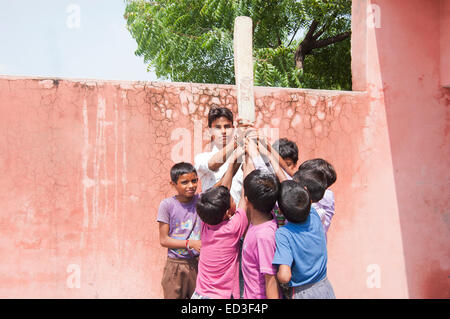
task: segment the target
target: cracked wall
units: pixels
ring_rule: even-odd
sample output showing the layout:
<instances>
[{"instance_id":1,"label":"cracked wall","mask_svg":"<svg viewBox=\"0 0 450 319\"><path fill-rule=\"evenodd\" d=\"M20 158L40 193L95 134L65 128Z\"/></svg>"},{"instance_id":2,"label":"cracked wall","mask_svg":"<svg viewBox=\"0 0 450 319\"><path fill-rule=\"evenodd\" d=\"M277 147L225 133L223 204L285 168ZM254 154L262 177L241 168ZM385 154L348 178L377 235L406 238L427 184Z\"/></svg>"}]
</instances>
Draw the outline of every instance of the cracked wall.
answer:
<instances>
[{"instance_id":1,"label":"cracked wall","mask_svg":"<svg viewBox=\"0 0 450 319\"><path fill-rule=\"evenodd\" d=\"M184 129L194 145L194 121L199 121L206 129L206 116L211 104L226 106L237 112L234 86L212 85L84 81L42 79L1 78L0 82L1 102L1 201L3 209L1 216L1 245L8 261L1 264L0 294L5 297L162 297L159 281L165 258L165 250L159 246L156 213L160 200L173 194L169 181L169 169L173 165L172 154L174 145L180 141L172 133L178 129ZM258 88L255 93L256 99L257 126L279 128L279 135L295 140L300 148L300 160L320 156L329 159L339 170L353 170L356 163L339 159L335 154L356 152L362 138L354 132L363 129L368 110L365 106L365 95L361 93ZM69 288L67 281L70 276L69 265L79 265L81 282L80 288ZM340 174L340 183L346 183L346 178ZM190 157L191 162L195 154L193 148Z\"/></svg>"}]
</instances>

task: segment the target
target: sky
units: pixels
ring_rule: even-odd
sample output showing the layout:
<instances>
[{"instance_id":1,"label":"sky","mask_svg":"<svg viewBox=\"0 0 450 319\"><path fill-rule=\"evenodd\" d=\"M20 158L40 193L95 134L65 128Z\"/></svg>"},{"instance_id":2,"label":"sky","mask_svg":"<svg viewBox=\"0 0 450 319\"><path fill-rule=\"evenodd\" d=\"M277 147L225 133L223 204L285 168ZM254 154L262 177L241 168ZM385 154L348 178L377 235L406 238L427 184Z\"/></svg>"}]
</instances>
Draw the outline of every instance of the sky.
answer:
<instances>
[{"instance_id":1,"label":"sky","mask_svg":"<svg viewBox=\"0 0 450 319\"><path fill-rule=\"evenodd\" d=\"M123 16L125 9L125 0L0 0L0 75L57 77L82 79L128 80L151 81L158 80L154 73L148 72L142 57L138 57L134 53L137 48L137 44L126 28L126 22Z\"/></svg>"}]
</instances>

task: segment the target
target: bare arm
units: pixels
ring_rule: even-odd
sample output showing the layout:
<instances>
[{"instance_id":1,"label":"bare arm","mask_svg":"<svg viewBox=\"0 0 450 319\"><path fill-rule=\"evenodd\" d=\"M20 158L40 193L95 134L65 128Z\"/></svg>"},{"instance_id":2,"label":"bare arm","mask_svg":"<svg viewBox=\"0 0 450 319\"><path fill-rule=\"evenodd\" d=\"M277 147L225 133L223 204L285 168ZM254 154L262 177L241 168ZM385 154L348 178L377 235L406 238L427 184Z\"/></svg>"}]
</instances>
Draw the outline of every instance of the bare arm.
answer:
<instances>
[{"instance_id":1,"label":"bare arm","mask_svg":"<svg viewBox=\"0 0 450 319\"><path fill-rule=\"evenodd\" d=\"M186 240L175 239L170 237L169 234L169 224L163 223L164 222L159 222L159 231L160 245L163 247L171 249L185 249L186 247ZM196 251L200 252L201 246L201 241L199 240L189 240L189 247L196 250Z\"/></svg>"},{"instance_id":2,"label":"bare arm","mask_svg":"<svg viewBox=\"0 0 450 319\"><path fill-rule=\"evenodd\" d=\"M224 186L228 188L230 191L233 177L236 173L240 166L239 159L243 154L244 153L243 148L239 146L232 154L231 156L229 165L227 170L220 180L214 185L214 187L219 186Z\"/></svg>"},{"instance_id":3,"label":"bare arm","mask_svg":"<svg viewBox=\"0 0 450 319\"><path fill-rule=\"evenodd\" d=\"M267 149L272 155L279 165L289 176L293 177L296 171L295 170L290 168L276 150L273 149L269 143L267 143Z\"/></svg>"},{"instance_id":4,"label":"bare arm","mask_svg":"<svg viewBox=\"0 0 450 319\"><path fill-rule=\"evenodd\" d=\"M234 138L231 142L227 144L224 148L220 149L217 153L212 156L208 162L208 168L213 171L217 171L227 160L228 158L236 148L238 146Z\"/></svg>"},{"instance_id":5,"label":"bare arm","mask_svg":"<svg viewBox=\"0 0 450 319\"><path fill-rule=\"evenodd\" d=\"M269 275L265 274L265 281L266 295L267 299L279 299L278 283L275 275Z\"/></svg>"},{"instance_id":6,"label":"bare arm","mask_svg":"<svg viewBox=\"0 0 450 319\"><path fill-rule=\"evenodd\" d=\"M253 163L249 156L250 156L248 152L246 151L245 158L243 165L243 179L244 181L247 176L247 175L251 173L255 168ZM240 200L238 206L238 208L243 208L245 211L246 209L244 194L244 187L242 187L241 195ZM246 150L247 150L248 148L246 143Z\"/></svg>"},{"instance_id":7,"label":"bare arm","mask_svg":"<svg viewBox=\"0 0 450 319\"><path fill-rule=\"evenodd\" d=\"M234 135L232 140L223 148L213 156L211 158L208 162L208 168L213 171L217 171L227 160L234 150L236 150L238 146L243 144L243 138L247 133L248 129L253 128L253 123L247 121L239 118L237 120L237 128Z\"/></svg>"},{"instance_id":8,"label":"bare arm","mask_svg":"<svg viewBox=\"0 0 450 319\"><path fill-rule=\"evenodd\" d=\"M291 277L291 267L287 265L279 265L279 268L277 273L277 277L280 283L287 283L290 281Z\"/></svg>"},{"instance_id":9,"label":"bare arm","mask_svg":"<svg viewBox=\"0 0 450 319\"><path fill-rule=\"evenodd\" d=\"M262 154L266 155L270 161L270 163L272 166L274 170L276 175L280 181L281 182L282 182L288 179L282 170L277 160L274 156L274 154L269 152L264 145L260 142L258 142L258 146L261 153ZM274 152L277 154L279 153ZM279 157L279 158L283 159L280 157Z\"/></svg>"}]
</instances>

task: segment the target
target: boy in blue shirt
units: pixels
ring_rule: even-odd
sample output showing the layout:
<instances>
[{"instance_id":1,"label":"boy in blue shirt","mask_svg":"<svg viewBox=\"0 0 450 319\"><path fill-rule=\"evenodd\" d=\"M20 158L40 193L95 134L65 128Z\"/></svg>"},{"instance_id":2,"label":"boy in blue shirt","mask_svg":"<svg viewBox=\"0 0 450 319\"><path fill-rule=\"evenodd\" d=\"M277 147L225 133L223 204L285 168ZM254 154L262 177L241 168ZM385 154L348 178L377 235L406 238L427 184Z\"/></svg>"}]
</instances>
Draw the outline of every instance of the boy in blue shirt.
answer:
<instances>
[{"instance_id":1,"label":"boy in blue shirt","mask_svg":"<svg viewBox=\"0 0 450 319\"><path fill-rule=\"evenodd\" d=\"M298 175L300 184L293 180L284 181L281 185L278 201L279 209L288 221L286 225L279 228L276 232L276 249L273 261L273 265L278 265L277 277L280 283L287 283L292 290L291 299L335 299L334 291L327 278L327 252L325 235L320 218L315 210L311 206L311 197L307 189L310 183L315 184L311 186L320 188L321 180L313 180L311 176L304 179Z\"/></svg>"}]
</instances>

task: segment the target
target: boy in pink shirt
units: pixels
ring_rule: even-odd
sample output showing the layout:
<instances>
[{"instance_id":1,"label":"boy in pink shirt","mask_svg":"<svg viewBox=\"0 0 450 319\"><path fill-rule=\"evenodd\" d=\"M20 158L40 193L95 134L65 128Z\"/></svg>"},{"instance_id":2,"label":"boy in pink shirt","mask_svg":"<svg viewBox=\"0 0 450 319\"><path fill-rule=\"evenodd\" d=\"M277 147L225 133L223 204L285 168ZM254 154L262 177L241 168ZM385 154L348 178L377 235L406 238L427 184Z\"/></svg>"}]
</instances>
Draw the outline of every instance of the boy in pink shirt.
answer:
<instances>
[{"instance_id":1,"label":"boy in pink shirt","mask_svg":"<svg viewBox=\"0 0 450 319\"><path fill-rule=\"evenodd\" d=\"M238 162L239 154L237 154L242 151L239 147L232 155L231 163L221 181L221 186L214 187L201 194L201 196L197 203L197 213L202 221L201 230L202 245L198 268L198 273L195 291L191 299L220 299L239 298L239 241L247 228L248 224L248 220L245 211L241 205L244 201L239 201L239 207L237 210L230 194L229 188L234 174L240 166ZM251 165L244 165L244 177L247 173L247 168Z\"/></svg>"},{"instance_id":2,"label":"boy in pink shirt","mask_svg":"<svg viewBox=\"0 0 450 319\"><path fill-rule=\"evenodd\" d=\"M277 200L280 184L278 178L267 170L259 169L253 171L245 177L243 185L245 206L249 217L249 227L244 240L242 256L242 271L244 279L244 299L279 299L279 292L276 278L277 268L272 263L276 248L275 233L277 229L277 221L272 212L272 210ZM250 157L254 158L259 155L258 148L253 140L249 140L246 145L246 149Z\"/></svg>"},{"instance_id":3,"label":"boy in pink shirt","mask_svg":"<svg viewBox=\"0 0 450 319\"><path fill-rule=\"evenodd\" d=\"M244 181L244 187L245 201L250 221L249 228L245 237L243 245L242 262L242 270L244 278L244 299L278 299L279 295L278 286L276 278L277 268L271 264L276 250L275 234L277 229L277 222L272 213L272 209L274 206L278 196L279 182L275 175L261 170L255 170L248 175Z\"/></svg>"}]
</instances>

